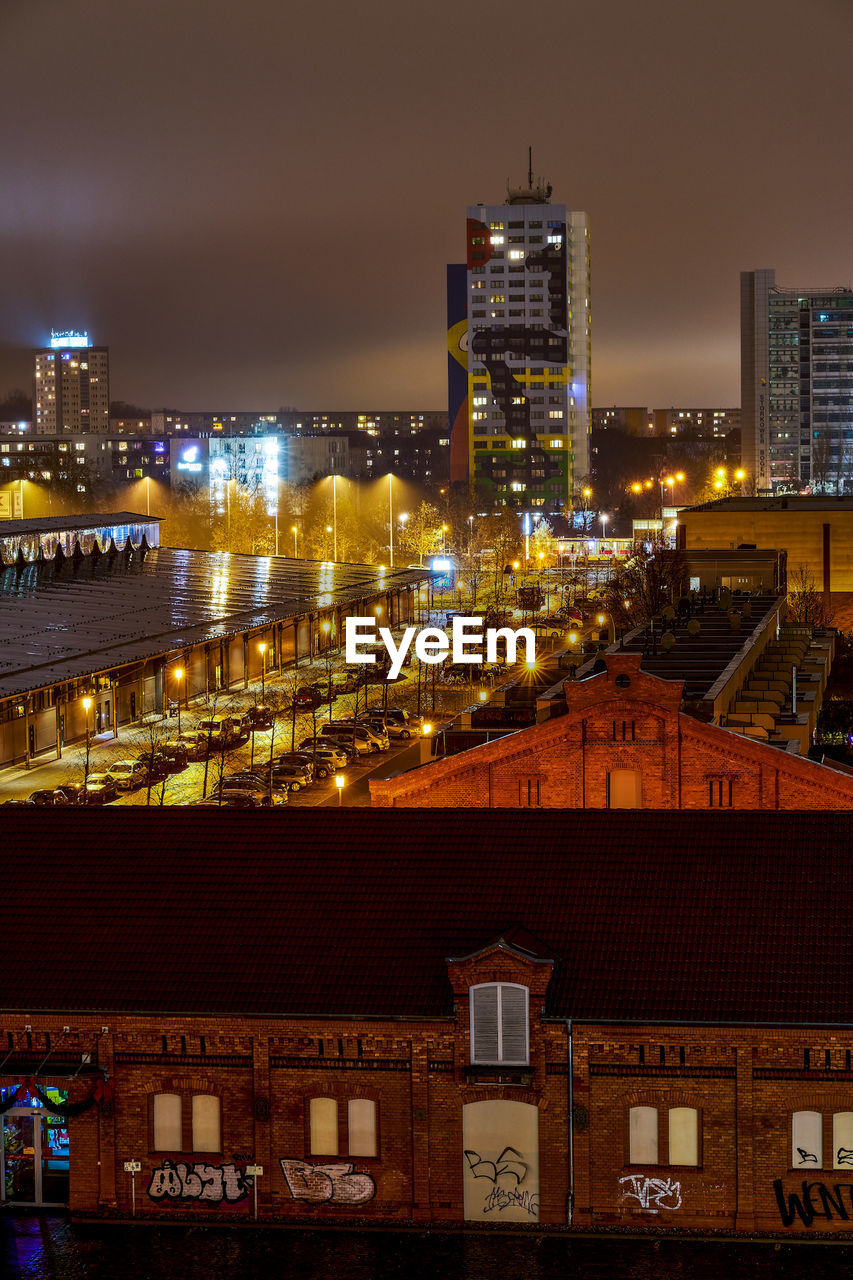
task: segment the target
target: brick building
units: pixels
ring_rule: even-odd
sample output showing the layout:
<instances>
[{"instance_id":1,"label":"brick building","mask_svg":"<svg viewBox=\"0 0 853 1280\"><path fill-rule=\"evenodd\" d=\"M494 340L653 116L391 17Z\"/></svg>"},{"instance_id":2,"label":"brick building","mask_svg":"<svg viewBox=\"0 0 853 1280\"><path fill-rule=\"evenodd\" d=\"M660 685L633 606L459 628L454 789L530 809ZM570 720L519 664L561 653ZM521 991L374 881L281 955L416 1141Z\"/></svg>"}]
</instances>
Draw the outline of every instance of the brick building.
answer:
<instances>
[{"instance_id":1,"label":"brick building","mask_svg":"<svg viewBox=\"0 0 853 1280\"><path fill-rule=\"evenodd\" d=\"M722 813L554 814L425 813L414 825L401 814L346 811L251 814L171 810L168 842L154 810L30 814L8 810L0 867L16 898L0 937L5 1006L0 1012L3 1197L13 1205L66 1201L79 1216L131 1216L177 1219L249 1219L280 1220L304 1222L527 1224L542 1228L765 1231L846 1230L853 1217L853 1063L849 819L833 814Z\"/></svg>"},{"instance_id":2,"label":"brick building","mask_svg":"<svg viewBox=\"0 0 853 1280\"><path fill-rule=\"evenodd\" d=\"M642 654L610 650L605 656L606 669L584 680L563 682L564 707L550 707L550 718L540 723L370 785L372 806L423 808L681 809L798 810L853 809L853 777L770 744L703 721L682 710L684 680L666 680L641 668Z\"/></svg>"}]
</instances>

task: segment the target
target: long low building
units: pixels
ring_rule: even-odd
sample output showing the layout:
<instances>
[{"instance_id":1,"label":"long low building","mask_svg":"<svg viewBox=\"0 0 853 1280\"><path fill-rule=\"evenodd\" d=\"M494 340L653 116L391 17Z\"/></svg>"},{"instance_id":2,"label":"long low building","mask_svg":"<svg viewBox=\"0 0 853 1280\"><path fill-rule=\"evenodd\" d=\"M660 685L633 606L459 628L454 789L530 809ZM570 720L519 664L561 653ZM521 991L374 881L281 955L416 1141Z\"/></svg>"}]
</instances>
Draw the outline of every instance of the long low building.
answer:
<instances>
[{"instance_id":1,"label":"long low building","mask_svg":"<svg viewBox=\"0 0 853 1280\"><path fill-rule=\"evenodd\" d=\"M84 1217L246 1222L416 1224L754 1233L847 1232L853 1227L853 971L849 961L853 872L847 814L703 813L407 813L365 810L266 812L169 811L109 810L5 811L0 876L16 890L1 933L0 1184L8 1207L63 1203Z\"/></svg>"},{"instance_id":2,"label":"long low building","mask_svg":"<svg viewBox=\"0 0 853 1280\"><path fill-rule=\"evenodd\" d=\"M415 617L421 584L429 578L428 570L383 570L379 567L160 548L157 520L131 513L110 515L12 522L0 526L0 767L50 751L60 755L64 744L84 738L88 729L99 733L164 710L168 698L204 696L242 686L266 672L275 671L341 642L345 616L378 613L393 626ZM180 686L169 673L179 667L183 673ZM82 698L93 699L87 714Z\"/></svg>"}]
</instances>

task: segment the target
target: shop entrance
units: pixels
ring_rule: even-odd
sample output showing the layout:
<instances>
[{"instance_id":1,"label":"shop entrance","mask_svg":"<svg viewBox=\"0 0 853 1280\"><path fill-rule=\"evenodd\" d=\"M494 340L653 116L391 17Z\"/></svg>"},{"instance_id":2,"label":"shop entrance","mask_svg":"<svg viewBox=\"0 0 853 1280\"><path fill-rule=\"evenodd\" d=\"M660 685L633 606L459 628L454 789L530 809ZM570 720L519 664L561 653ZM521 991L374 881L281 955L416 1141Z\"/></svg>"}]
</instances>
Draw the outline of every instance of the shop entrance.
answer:
<instances>
[{"instance_id":1,"label":"shop entrance","mask_svg":"<svg viewBox=\"0 0 853 1280\"><path fill-rule=\"evenodd\" d=\"M1 1116L2 1138L0 1145L0 1186L3 1204L29 1206L61 1206L67 1204L69 1192L69 1149L67 1121L37 1103L33 1106L25 1105L15 1106Z\"/></svg>"}]
</instances>

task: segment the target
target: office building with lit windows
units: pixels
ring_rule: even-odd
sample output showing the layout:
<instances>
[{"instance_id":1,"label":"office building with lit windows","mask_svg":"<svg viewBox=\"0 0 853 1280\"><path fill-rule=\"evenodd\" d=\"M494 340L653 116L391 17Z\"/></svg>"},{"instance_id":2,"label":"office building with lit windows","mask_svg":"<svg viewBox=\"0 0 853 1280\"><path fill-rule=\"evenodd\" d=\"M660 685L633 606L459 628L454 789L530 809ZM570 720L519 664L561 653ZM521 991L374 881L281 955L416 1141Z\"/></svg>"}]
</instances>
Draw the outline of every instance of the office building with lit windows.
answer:
<instances>
[{"instance_id":1,"label":"office building with lit windows","mask_svg":"<svg viewBox=\"0 0 853 1280\"><path fill-rule=\"evenodd\" d=\"M92 347L88 333L72 331L52 332L49 348L36 350L34 358L34 382L33 413L35 434L47 435L109 431L109 351L107 347Z\"/></svg>"},{"instance_id":2,"label":"office building with lit windows","mask_svg":"<svg viewBox=\"0 0 853 1280\"><path fill-rule=\"evenodd\" d=\"M551 201L551 186L535 180L530 170L527 187L508 190L504 205L474 205L467 210L467 281L469 474L481 489L501 504L554 510L569 502L579 479L589 472L590 394L590 301L588 216Z\"/></svg>"},{"instance_id":3,"label":"office building with lit windows","mask_svg":"<svg viewBox=\"0 0 853 1280\"><path fill-rule=\"evenodd\" d=\"M853 494L853 290L847 287L795 290L776 286L774 269L741 272L742 410L742 463L759 493L780 491Z\"/></svg>"}]
</instances>

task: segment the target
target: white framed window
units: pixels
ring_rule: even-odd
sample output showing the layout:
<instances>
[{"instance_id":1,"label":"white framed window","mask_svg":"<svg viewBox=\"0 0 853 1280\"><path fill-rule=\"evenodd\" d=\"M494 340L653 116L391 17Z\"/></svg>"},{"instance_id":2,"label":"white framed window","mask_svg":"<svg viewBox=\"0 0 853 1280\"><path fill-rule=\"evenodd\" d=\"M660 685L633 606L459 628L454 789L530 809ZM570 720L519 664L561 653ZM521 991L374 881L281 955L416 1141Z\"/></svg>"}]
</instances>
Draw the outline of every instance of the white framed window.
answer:
<instances>
[{"instance_id":1,"label":"white framed window","mask_svg":"<svg viewBox=\"0 0 853 1280\"><path fill-rule=\"evenodd\" d=\"M338 1108L336 1099L327 1097L310 1098L309 1110L310 1150L312 1155L337 1155L339 1150L338 1137Z\"/></svg>"},{"instance_id":2,"label":"white framed window","mask_svg":"<svg viewBox=\"0 0 853 1280\"><path fill-rule=\"evenodd\" d=\"M208 1094L192 1095L192 1139L194 1151L217 1152L221 1150L221 1109L220 1100L217 1096Z\"/></svg>"},{"instance_id":3,"label":"white framed window","mask_svg":"<svg viewBox=\"0 0 853 1280\"><path fill-rule=\"evenodd\" d=\"M793 1114L791 1133L791 1168L804 1168L823 1169L823 1155L822 1116L820 1112L810 1111L801 1111Z\"/></svg>"},{"instance_id":4,"label":"white framed window","mask_svg":"<svg viewBox=\"0 0 853 1280\"><path fill-rule=\"evenodd\" d=\"M182 1151L182 1111L180 1094L160 1093L153 1096L153 1134L155 1151Z\"/></svg>"},{"instance_id":5,"label":"white framed window","mask_svg":"<svg viewBox=\"0 0 853 1280\"><path fill-rule=\"evenodd\" d=\"M658 1109L650 1106L638 1106L630 1108L629 1117L629 1164L658 1164Z\"/></svg>"},{"instance_id":6,"label":"white framed window","mask_svg":"<svg viewBox=\"0 0 853 1280\"><path fill-rule=\"evenodd\" d=\"M471 1040L471 1063L478 1064L528 1065L529 1060L529 989L519 984L489 983L472 987L469 992Z\"/></svg>"},{"instance_id":7,"label":"white framed window","mask_svg":"<svg viewBox=\"0 0 853 1280\"><path fill-rule=\"evenodd\" d=\"M841 1112L833 1114L833 1169L853 1167L853 1112Z\"/></svg>"}]
</instances>

